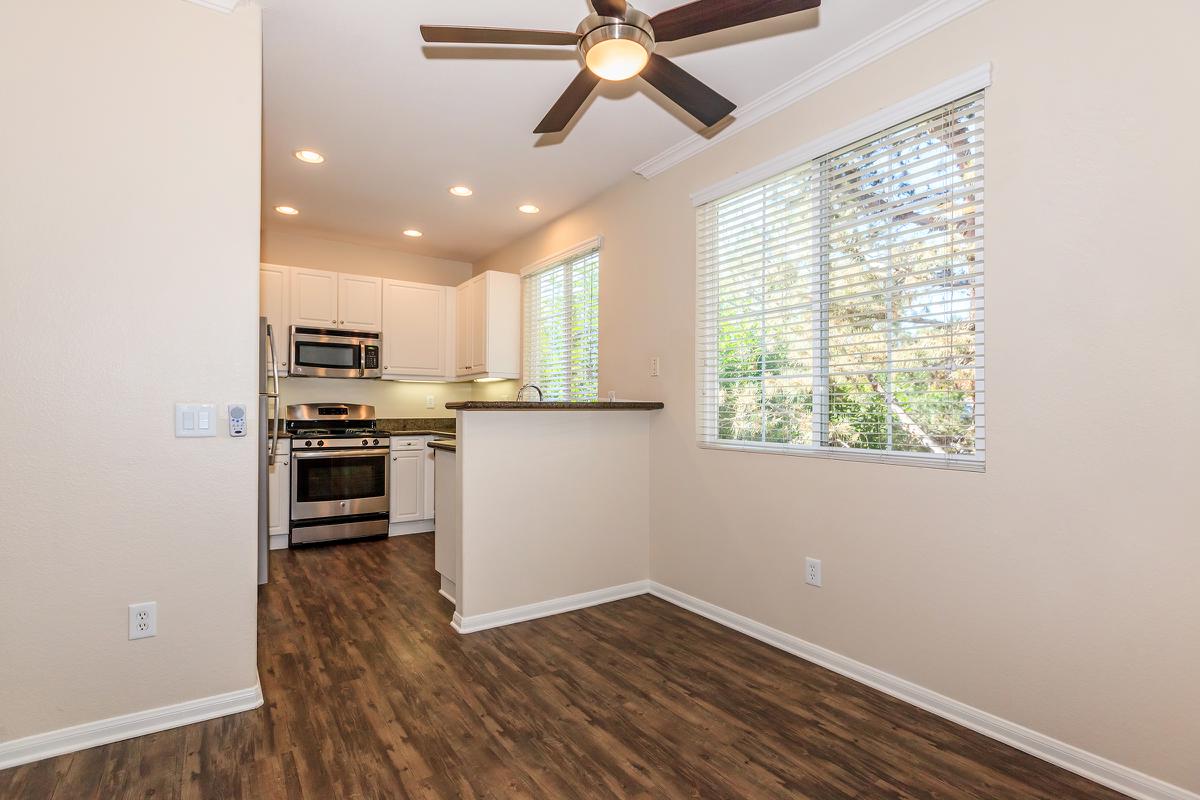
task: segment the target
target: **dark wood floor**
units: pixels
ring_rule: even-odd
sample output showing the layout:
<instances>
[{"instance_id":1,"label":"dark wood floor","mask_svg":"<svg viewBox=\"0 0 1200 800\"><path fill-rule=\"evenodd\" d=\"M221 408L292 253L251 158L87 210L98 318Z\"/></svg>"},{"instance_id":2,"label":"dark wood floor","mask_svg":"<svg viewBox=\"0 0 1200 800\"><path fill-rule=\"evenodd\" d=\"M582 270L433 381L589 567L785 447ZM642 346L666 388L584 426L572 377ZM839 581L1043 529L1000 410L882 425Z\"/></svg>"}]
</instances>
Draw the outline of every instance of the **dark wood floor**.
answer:
<instances>
[{"instance_id":1,"label":"dark wood floor","mask_svg":"<svg viewBox=\"0 0 1200 800\"><path fill-rule=\"evenodd\" d=\"M259 710L93 749L0 772L1 798L404 798L971 798L975 800L1092 798L1114 800L1122 796L647 595L498 630L459 636L447 626L452 607L435 592L431 534L382 541L272 554L272 581L261 595L259 660L266 705Z\"/></svg>"}]
</instances>

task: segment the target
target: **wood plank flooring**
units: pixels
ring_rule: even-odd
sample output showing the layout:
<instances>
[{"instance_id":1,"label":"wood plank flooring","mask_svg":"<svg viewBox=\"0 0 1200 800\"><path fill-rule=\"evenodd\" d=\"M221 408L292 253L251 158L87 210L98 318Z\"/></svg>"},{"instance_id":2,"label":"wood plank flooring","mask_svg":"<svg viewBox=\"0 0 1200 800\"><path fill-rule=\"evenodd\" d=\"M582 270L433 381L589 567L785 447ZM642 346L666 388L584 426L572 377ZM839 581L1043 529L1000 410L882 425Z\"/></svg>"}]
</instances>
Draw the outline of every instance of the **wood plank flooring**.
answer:
<instances>
[{"instance_id":1,"label":"wood plank flooring","mask_svg":"<svg viewBox=\"0 0 1200 800\"><path fill-rule=\"evenodd\" d=\"M436 593L431 534L272 554L272 582L260 592L259 664L266 705L259 710L80 752L0 772L0 798L206 798L803 798L961 798L965 800L1117 800L1120 795L647 595L498 630L460 636L447 626L452 607Z\"/></svg>"}]
</instances>

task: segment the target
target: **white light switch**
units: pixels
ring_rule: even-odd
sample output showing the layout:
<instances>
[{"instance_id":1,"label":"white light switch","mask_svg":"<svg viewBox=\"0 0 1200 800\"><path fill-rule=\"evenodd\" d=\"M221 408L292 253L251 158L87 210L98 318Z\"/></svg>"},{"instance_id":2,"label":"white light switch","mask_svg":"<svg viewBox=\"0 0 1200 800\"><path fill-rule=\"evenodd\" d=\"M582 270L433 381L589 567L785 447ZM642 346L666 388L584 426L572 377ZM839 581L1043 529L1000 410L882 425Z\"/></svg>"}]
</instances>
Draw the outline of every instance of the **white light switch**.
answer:
<instances>
[{"instance_id":1,"label":"white light switch","mask_svg":"<svg viewBox=\"0 0 1200 800\"><path fill-rule=\"evenodd\" d=\"M214 423L215 417L215 404L176 403L175 408L175 437L212 437L216 435Z\"/></svg>"}]
</instances>

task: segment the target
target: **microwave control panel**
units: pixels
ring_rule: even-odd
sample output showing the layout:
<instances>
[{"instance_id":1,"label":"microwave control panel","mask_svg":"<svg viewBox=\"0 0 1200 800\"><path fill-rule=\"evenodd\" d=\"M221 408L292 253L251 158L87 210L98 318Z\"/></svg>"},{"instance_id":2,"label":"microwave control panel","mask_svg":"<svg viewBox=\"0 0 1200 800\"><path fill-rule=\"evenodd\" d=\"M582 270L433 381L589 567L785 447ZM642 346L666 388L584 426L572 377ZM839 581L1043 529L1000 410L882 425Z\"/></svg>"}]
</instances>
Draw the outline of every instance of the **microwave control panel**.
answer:
<instances>
[{"instance_id":1,"label":"microwave control panel","mask_svg":"<svg viewBox=\"0 0 1200 800\"><path fill-rule=\"evenodd\" d=\"M374 345L369 345L364 348L364 363L363 368L367 370L379 369L379 347Z\"/></svg>"}]
</instances>

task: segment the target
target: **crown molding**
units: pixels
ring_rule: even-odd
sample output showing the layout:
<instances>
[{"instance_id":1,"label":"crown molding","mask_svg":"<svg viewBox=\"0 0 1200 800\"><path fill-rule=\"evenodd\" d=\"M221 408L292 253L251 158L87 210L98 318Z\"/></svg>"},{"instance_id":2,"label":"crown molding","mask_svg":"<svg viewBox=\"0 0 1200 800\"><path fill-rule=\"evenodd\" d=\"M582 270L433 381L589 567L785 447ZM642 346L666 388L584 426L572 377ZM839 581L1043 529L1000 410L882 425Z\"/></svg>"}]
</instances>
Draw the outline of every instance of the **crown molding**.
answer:
<instances>
[{"instance_id":1,"label":"crown molding","mask_svg":"<svg viewBox=\"0 0 1200 800\"><path fill-rule=\"evenodd\" d=\"M694 134L634 168L634 172L648 180L802 100L841 78L854 72L985 4L990 0L930 0L923 5L778 87L740 107L732 123L710 138Z\"/></svg>"},{"instance_id":2,"label":"crown molding","mask_svg":"<svg viewBox=\"0 0 1200 800\"><path fill-rule=\"evenodd\" d=\"M223 13L231 13L240 4L241 0L185 0L188 2L210 9L219 11Z\"/></svg>"}]
</instances>

